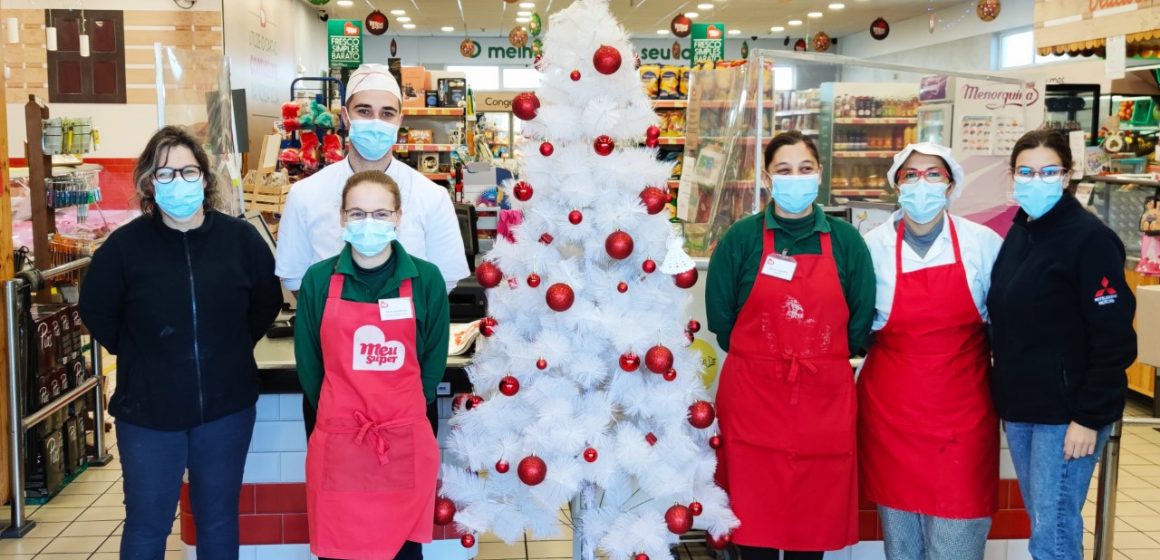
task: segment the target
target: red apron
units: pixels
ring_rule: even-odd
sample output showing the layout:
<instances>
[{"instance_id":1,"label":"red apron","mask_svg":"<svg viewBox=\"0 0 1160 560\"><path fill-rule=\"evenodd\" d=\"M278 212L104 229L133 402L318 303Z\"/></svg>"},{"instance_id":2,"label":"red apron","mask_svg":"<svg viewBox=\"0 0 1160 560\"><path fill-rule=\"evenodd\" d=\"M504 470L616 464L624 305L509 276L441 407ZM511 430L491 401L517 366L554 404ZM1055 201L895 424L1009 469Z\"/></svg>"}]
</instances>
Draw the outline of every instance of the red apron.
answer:
<instances>
[{"instance_id":1,"label":"red apron","mask_svg":"<svg viewBox=\"0 0 1160 560\"><path fill-rule=\"evenodd\" d=\"M858 542L856 446L856 393L849 358L847 322L850 316L832 253L830 234L821 236L822 255L795 255L796 270L790 282L760 272L733 328L728 355L723 366L717 398L723 444L718 451L718 482L725 488L741 525L733 534L733 541L740 545L800 551L837 550ZM765 229L762 264L774 253L774 231Z\"/></svg>"},{"instance_id":2,"label":"red apron","mask_svg":"<svg viewBox=\"0 0 1160 560\"><path fill-rule=\"evenodd\" d=\"M306 475L311 550L316 556L360 560L392 560L405 542L432 542L435 492L440 459L438 446L428 420L418 360L413 303L410 318L381 321L379 303L358 303L341 300L345 276L333 274L320 328L325 371L316 427L308 443ZM399 289L400 298L411 298L411 279L405 279Z\"/></svg>"},{"instance_id":3,"label":"red apron","mask_svg":"<svg viewBox=\"0 0 1160 560\"><path fill-rule=\"evenodd\" d=\"M895 296L887 324L877 334L859 379L861 472L866 498L893 509L947 518L963 519L988 517L997 510L999 455L999 427L990 396L988 377L990 354L984 325L970 291L956 230L948 214L947 219L954 250L955 263L902 273L903 224L898 224Z\"/></svg>"}]
</instances>

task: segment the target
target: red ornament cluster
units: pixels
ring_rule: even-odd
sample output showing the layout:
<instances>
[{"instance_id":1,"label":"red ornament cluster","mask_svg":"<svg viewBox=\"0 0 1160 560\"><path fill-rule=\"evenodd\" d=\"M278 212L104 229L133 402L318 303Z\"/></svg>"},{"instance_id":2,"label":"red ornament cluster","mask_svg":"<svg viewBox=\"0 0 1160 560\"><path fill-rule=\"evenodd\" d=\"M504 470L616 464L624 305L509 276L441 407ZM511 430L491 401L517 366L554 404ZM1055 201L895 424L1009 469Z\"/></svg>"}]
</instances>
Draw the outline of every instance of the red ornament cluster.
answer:
<instances>
[{"instance_id":1,"label":"red ornament cluster","mask_svg":"<svg viewBox=\"0 0 1160 560\"><path fill-rule=\"evenodd\" d=\"M700 322L692 318L687 325L687 330L692 333L696 333L700 331L701 327Z\"/></svg>"},{"instance_id":2,"label":"red ornament cluster","mask_svg":"<svg viewBox=\"0 0 1160 560\"><path fill-rule=\"evenodd\" d=\"M648 369L654 373L663 374L673 367L674 360L672 352L664 346L658 344L647 351L645 358L645 364Z\"/></svg>"},{"instance_id":3,"label":"red ornament cluster","mask_svg":"<svg viewBox=\"0 0 1160 560\"><path fill-rule=\"evenodd\" d=\"M659 146L660 130L656 125L649 127L646 131L646 146L650 148L655 148Z\"/></svg>"},{"instance_id":4,"label":"red ornament cluster","mask_svg":"<svg viewBox=\"0 0 1160 560\"><path fill-rule=\"evenodd\" d=\"M535 486L541 483L546 479L547 471L547 465L543 460L533 455L526 457L520 461L517 470L518 476L523 483L529 486Z\"/></svg>"},{"instance_id":5,"label":"red ornament cluster","mask_svg":"<svg viewBox=\"0 0 1160 560\"><path fill-rule=\"evenodd\" d=\"M549 287L546 294L546 300L548 307L555 311L562 312L567 310L573 305L575 298L575 294L571 287L563 283L556 283Z\"/></svg>"},{"instance_id":6,"label":"red ornament cluster","mask_svg":"<svg viewBox=\"0 0 1160 560\"><path fill-rule=\"evenodd\" d=\"M719 538L716 537L709 533L707 533L706 542L709 547L714 550L723 550L731 543L731 536L727 534Z\"/></svg>"},{"instance_id":7,"label":"red ornament cluster","mask_svg":"<svg viewBox=\"0 0 1160 560\"><path fill-rule=\"evenodd\" d=\"M613 258L618 260L622 260L628 257L632 254L634 246L633 238L625 232L618 230L610 234L606 239L605 247L608 254Z\"/></svg>"}]
</instances>

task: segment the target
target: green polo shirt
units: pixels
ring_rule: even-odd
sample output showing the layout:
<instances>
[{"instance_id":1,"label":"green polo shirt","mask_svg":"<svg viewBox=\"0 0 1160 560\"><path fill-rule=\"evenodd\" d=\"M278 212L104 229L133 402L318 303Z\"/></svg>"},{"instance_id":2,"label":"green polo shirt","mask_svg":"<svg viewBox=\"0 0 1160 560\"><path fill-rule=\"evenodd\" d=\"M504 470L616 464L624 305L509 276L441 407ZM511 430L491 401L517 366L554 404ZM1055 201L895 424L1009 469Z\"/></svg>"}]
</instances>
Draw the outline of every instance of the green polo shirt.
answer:
<instances>
[{"instance_id":1,"label":"green polo shirt","mask_svg":"<svg viewBox=\"0 0 1160 560\"><path fill-rule=\"evenodd\" d=\"M381 299L398 297L403 279L412 278L412 295L416 317L417 355L421 372L424 395L429 403L435 400L437 386L444 376L447 360L449 336L449 304L443 277L435 265L407 254L401 245L395 240L391 258L383 266L373 270L359 269L353 259L349 243L338 256L316 263L306 273L301 284L295 321L295 352L298 376L306 398L317 408L324 375L323 352L340 351L349 360L351 348L322 348L320 333L322 318L327 299L331 274L335 271L346 276L342 296L343 300L362 303L374 303Z\"/></svg>"},{"instance_id":2,"label":"green polo shirt","mask_svg":"<svg viewBox=\"0 0 1160 560\"><path fill-rule=\"evenodd\" d=\"M775 250L790 255L821 255L820 233L829 233L839 278L849 311L848 337L851 353L858 353L867 343L875 311L875 279L873 265L869 251L859 232L850 223L826 215L819 205L810 216L794 220L776 217L770 203L764 212L741 219L729 229L718 244L710 260L706 291L707 328L715 333L720 347L728 352L731 334L742 306L746 303L762 264L764 229L775 230Z\"/></svg>"}]
</instances>

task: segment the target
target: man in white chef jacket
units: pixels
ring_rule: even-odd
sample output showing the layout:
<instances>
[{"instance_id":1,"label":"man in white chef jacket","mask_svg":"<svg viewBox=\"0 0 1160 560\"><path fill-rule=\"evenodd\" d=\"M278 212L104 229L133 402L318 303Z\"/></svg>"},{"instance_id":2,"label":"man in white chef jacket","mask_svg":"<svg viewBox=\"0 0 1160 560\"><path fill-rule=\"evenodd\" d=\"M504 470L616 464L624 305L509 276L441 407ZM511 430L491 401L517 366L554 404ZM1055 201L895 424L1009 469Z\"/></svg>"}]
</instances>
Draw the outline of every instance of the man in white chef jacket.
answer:
<instances>
[{"instance_id":1,"label":"man in white chef jacket","mask_svg":"<svg viewBox=\"0 0 1160 560\"><path fill-rule=\"evenodd\" d=\"M392 153L402 119L401 91L397 81L384 64L364 64L349 77L342 117L348 128L352 147L346 159L330 165L292 186L283 211L276 248L276 273L288 289L296 293L308 268L315 263L337 255L344 245L340 223L341 192L347 179L357 172L381 169L399 185L404 213L398 229L398 239L409 254L431 262L440 269L449 293L469 272L458 221L447 189L439 186L408 165L395 159Z\"/></svg>"}]
</instances>

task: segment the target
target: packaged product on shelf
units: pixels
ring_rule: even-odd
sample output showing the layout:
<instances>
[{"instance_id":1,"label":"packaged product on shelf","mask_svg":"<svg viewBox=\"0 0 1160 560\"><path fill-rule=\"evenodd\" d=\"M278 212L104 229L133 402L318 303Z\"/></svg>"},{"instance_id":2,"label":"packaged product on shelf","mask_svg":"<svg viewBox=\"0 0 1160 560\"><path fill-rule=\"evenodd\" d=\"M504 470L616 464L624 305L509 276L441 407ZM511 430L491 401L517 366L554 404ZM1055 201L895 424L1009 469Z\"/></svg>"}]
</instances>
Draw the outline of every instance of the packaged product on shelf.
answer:
<instances>
[{"instance_id":1,"label":"packaged product on shelf","mask_svg":"<svg viewBox=\"0 0 1160 560\"><path fill-rule=\"evenodd\" d=\"M667 65L662 67L659 76L659 90L658 99L677 99L681 98L680 87L680 74L682 70L680 67Z\"/></svg>"},{"instance_id":2,"label":"packaged product on shelf","mask_svg":"<svg viewBox=\"0 0 1160 560\"><path fill-rule=\"evenodd\" d=\"M426 69L423 66L401 67L401 78L400 89L403 96L402 103L403 107L422 107L426 105L426 100L425 95L426 91L427 75Z\"/></svg>"},{"instance_id":3,"label":"packaged product on shelf","mask_svg":"<svg viewBox=\"0 0 1160 560\"><path fill-rule=\"evenodd\" d=\"M650 98L657 99L659 92L660 65L642 65L639 70L639 73L642 85Z\"/></svg>"},{"instance_id":4,"label":"packaged product on shelf","mask_svg":"<svg viewBox=\"0 0 1160 560\"><path fill-rule=\"evenodd\" d=\"M459 107L466 99L466 80L458 78L443 78L438 80L438 89L440 97L440 105L444 107Z\"/></svg>"},{"instance_id":5,"label":"packaged product on shelf","mask_svg":"<svg viewBox=\"0 0 1160 560\"><path fill-rule=\"evenodd\" d=\"M662 110L657 113L661 120L660 127L662 137L680 137L685 135L685 111L679 110Z\"/></svg>"},{"instance_id":6,"label":"packaged product on shelf","mask_svg":"<svg viewBox=\"0 0 1160 560\"><path fill-rule=\"evenodd\" d=\"M681 98L688 98L688 92L691 76L691 68L687 66L680 66L680 82L679 89Z\"/></svg>"},{"instance_id":7,"label":"packaged product on shelf","mask_svg":"<svg viewBox=\"0 0 1160 560\"><path fill-rule=\"evenodd\" d=\"M27 474L25 487L27 498L38 501L50 497L56 493L64 482L66 475L64 451L65 442L63 429L65 416L64 411L58 411L27 431L26 440L28 442L26 460Z\"/></svg>"},{"instance_id":8,"label":"packaged product on shelf","mask_svg":"<svg viewBox=\"0 0 1160 560\"><path fill-rule=\"evenodd\" d=\"M429 129L409 129L409 143L418 144L430 144L434 143L434 137L433 130Z\"/></svg>"}]
</instances>

